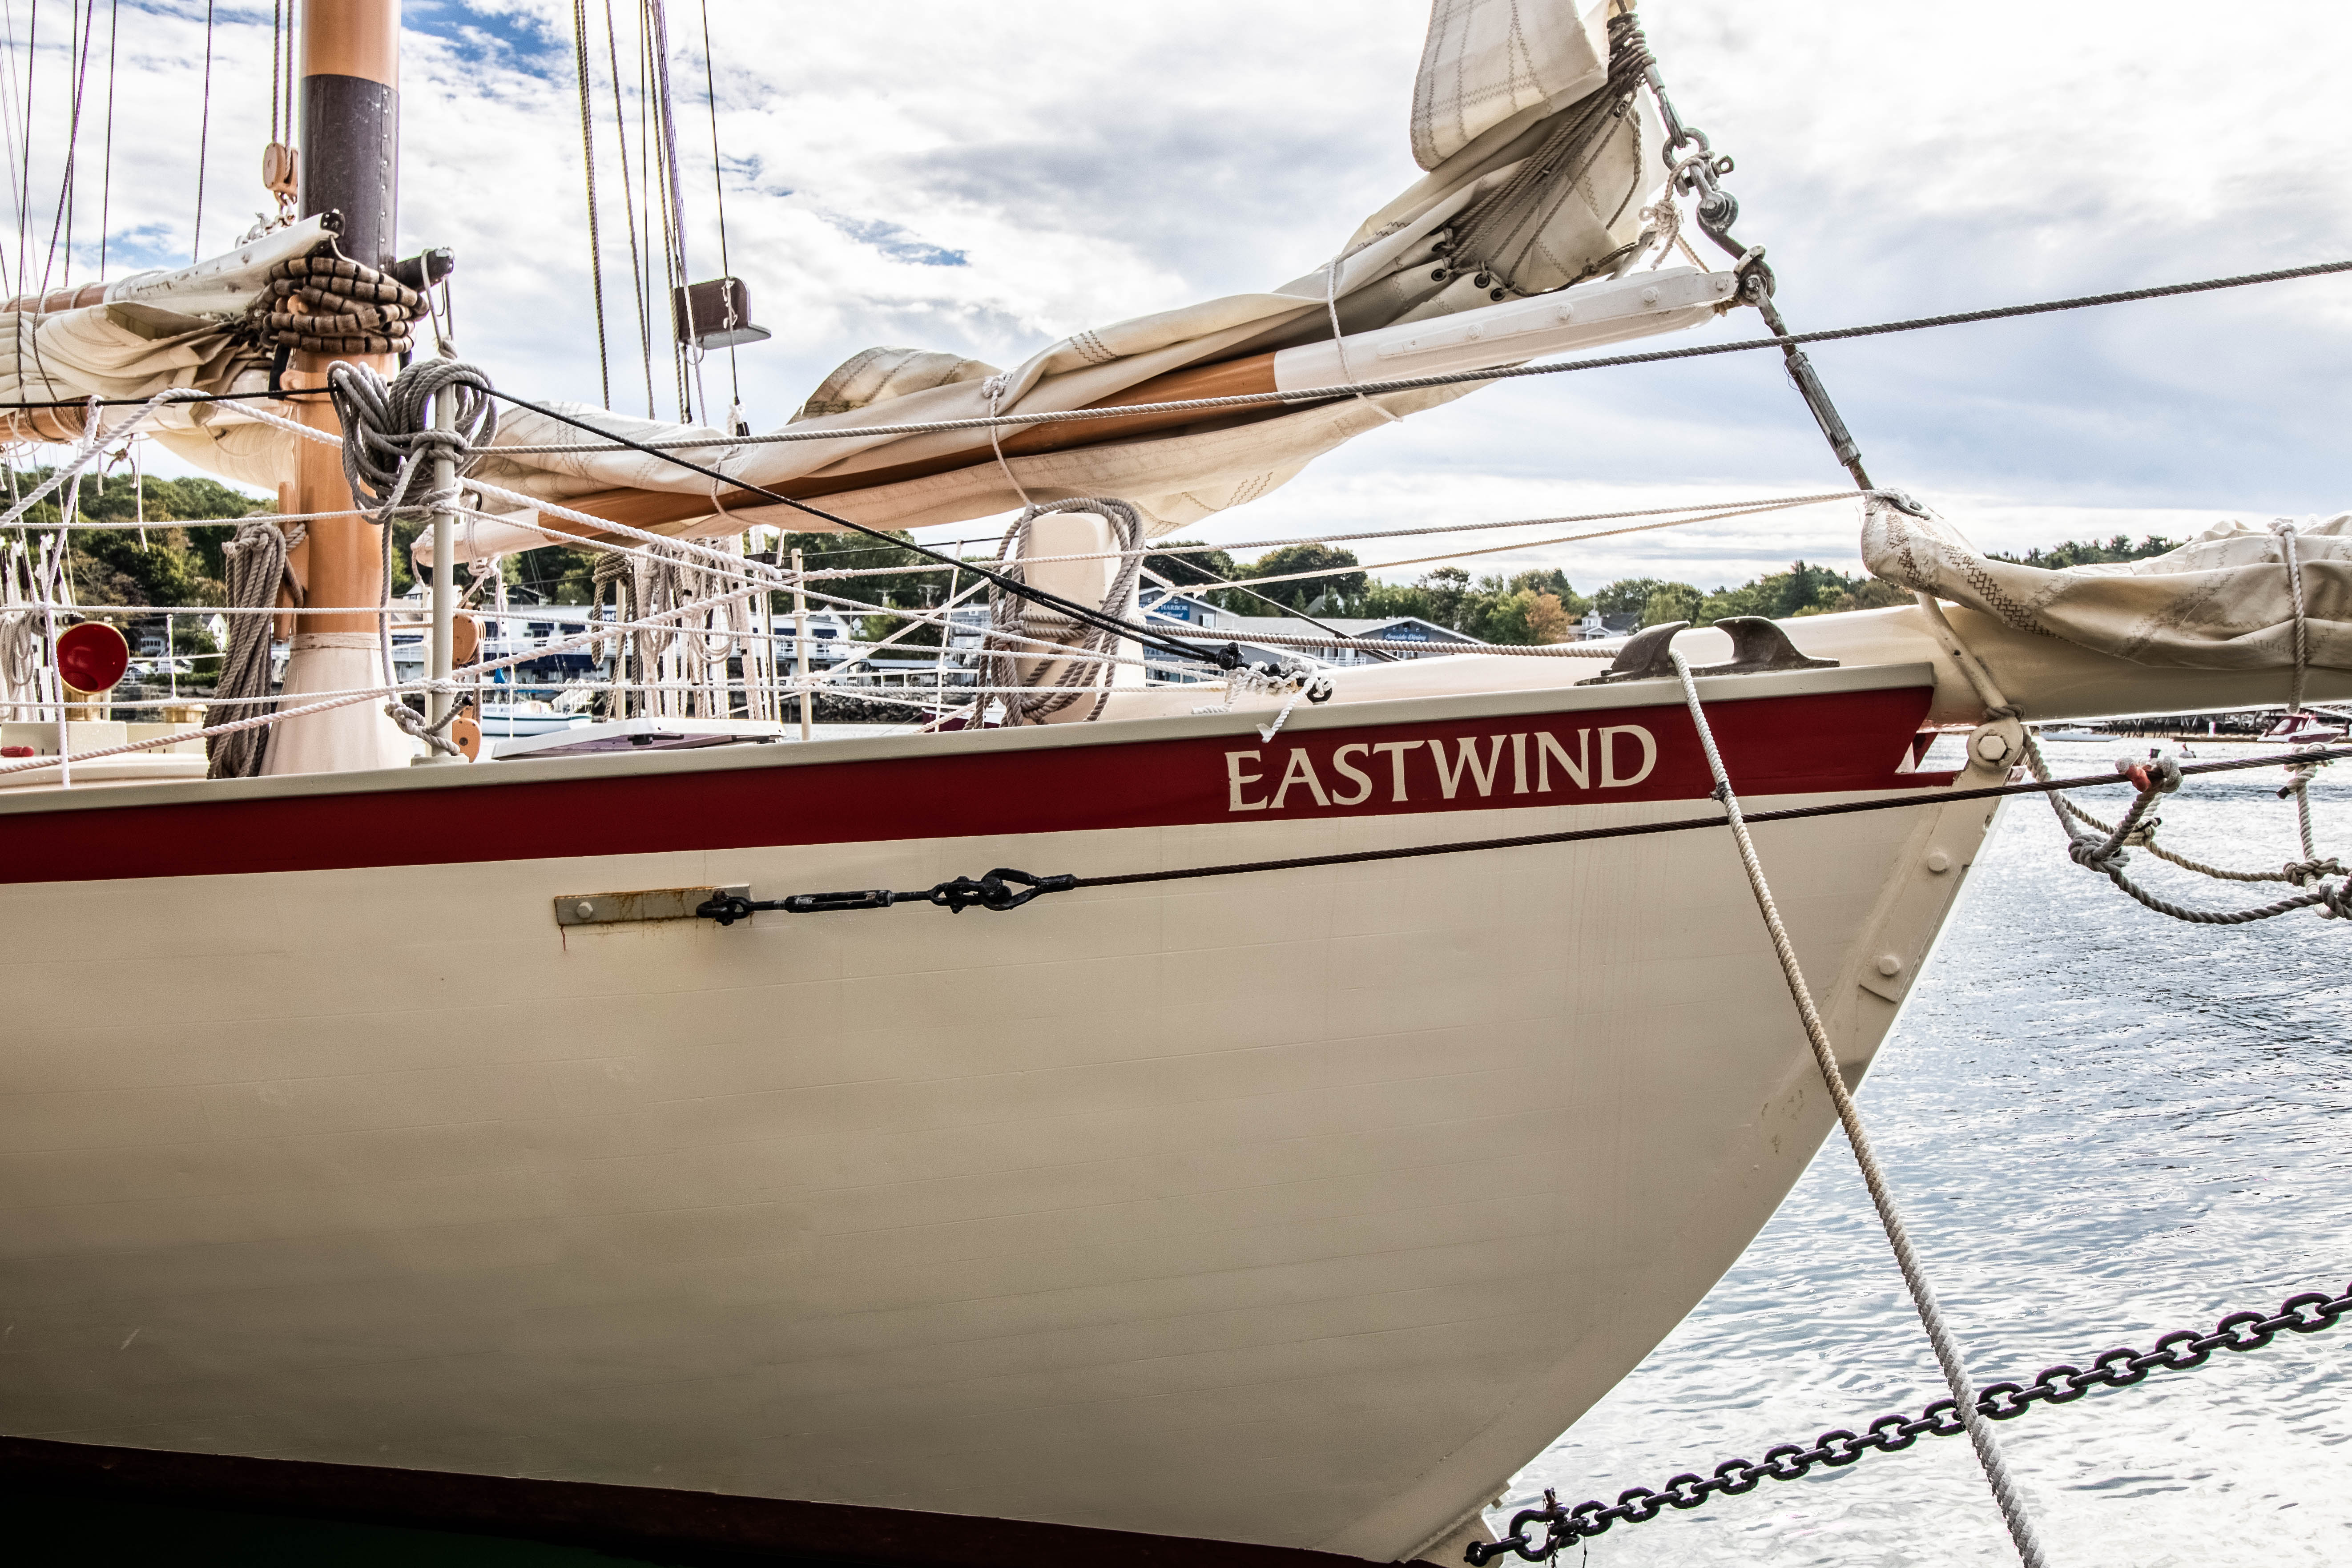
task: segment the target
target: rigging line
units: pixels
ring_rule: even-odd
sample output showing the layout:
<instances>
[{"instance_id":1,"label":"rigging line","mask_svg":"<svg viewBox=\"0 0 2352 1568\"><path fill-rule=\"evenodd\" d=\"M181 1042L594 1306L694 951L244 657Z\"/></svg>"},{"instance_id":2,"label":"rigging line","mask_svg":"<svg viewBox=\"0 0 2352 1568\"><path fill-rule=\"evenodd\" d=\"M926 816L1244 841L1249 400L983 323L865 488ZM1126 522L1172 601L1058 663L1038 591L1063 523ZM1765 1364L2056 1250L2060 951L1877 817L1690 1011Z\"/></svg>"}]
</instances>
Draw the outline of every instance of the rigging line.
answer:
<instances>
[{"instance_id":1,"label":"rigging line","mask_svg":"<svg viewBox=\"0 0 2352 1568\"><path fill-rule=\"evenodd\" d=\"M31 0L25 55L25 79L19 104L23 119L23 159L17 199L17 243L16 279L19 289L25 289L29 258L29 191L33 157L33 119L38 52L37 31L39 0ZM16 333L18 377L22 382L22 332Z\"/></svg>"},{"instance_id":2,"label":"rigging line","mask_svg":"<svg viewBox=\"0 0 2352 1568\"><path fill-rule=\"evenodd\" d=\"M1145 566L1139 568L1140 574L1165 589L1169 595L1179 597L1200 589L1236 591L1272 606L1289 618L1297 618L1332 635L1337 646L1359 647L1381 662L1394 662L1404 656L1381 648L1377 640L1357 637L1309 615L1305 609L1292 606L1235 582L1203 574L1202 582L1184 589ZM1184 624L1155 608L1146 613L1146 619L1159 619L1173 624ZM1032 559L1024 559L1025 566L1037 563ZM1340 573L1355 569L1344 567L1336 570Z\"/></svg>"},{"instance_id":3,"label":"rigging line","mask_svg":"<svg viewBox=\"0 0 2352 1568\"><path fill-rule=\"evenodd\" d=\"M1715 510L1719 515L1745 514L1855 499L1852 490L1799 496L1682 505L1455 525L1436 525L1218 544L1178 542L1151 544L1135 554L1173 556L1218 550L1237 552L1390 538L1423 536L1671 516ZM1116 558L1127 552L1033 557L1030 563Z\"/></svg>"},{"instance_id":4,"label":"rigging line","mask_svg":"<svg viewBox=\"0 0 2352 1568\"><path fill-rule=\"evenodd\" d=\"M2042 1568L2045 1560L2032 1514L2019 1492L1989 1419L1977 1407L1977 1393L1937 1295L1912 1243L1899 1206L1846 1082L1744 817L1743 809L1721 756L1691 666L1678 650L1667 651L1738 856L1821 1075L1845 1132L1886 1237L1994 1497L2027 1568Z\"/></svg>"},{"instance_id":5,"label":"rigging line","mask_svg":"<svg viewBox=\"0 0 2352 1568\"><path fill-rule=\"evenodd\" d=\"M700 17L705 50L706 91L711 135L714 203L720 251L722 278L732 278L724 207L723 169L716 109L715 77L709 17L709 0L699 0ZM740 407L741 398L736 343L730 341L727 346L732 409ZM730 431L735 423L730 414Z\"/></svg>"},{"instance_id":6,"label":"rigging line","mask_svg":"<svg viewBox=\"0 0 2352 1568\"><path fill-rule=\"evenodd\" d=\"M270 121L270 138L273 142L281 142L280 129L282 69L283 60L282 49L285 0L273 0Z\"/></svg>"},{"instance_id":7,"label":"rigging line","mask_svg":"<svg viewBox=\"0 0 2352 1568\"><path fill-rule=\"evenodd\" d=\"M201 259L201 239L209 130L209 111L212 79L212 65L215 37L215 0L206 0L205 19L205 46L203 67L203 91L200 124L200 136L191 265Z\"/></svg>"},{"instance_id":8,"label":"rigging line","mask_svg":"<svg viewBox=\"0 0 2352 1568\"><path fill-rule=\"evenodd\" d=\"M1597 539L1761 514L1787 509L1783 504L1671 519L1554 538L1517 542L1386 563L1328 568L1249 579L1256 584L1300 581L1356 571L1377 572L1481 555L1557 546Z\"/></svg>"},{"instance_id":9,"label":"rigging line","mask_svg":"<svg viewBox=\"0 0 2352 1568\"><path fill-rule=\"evenodd\" d=\"M668 182L666 177L667 151L661 144L660 109L655 88L654 42L646 0L637 0L640 173L646 203L646 241L649 253L655 245L655 206L660 208L661 281L657 289L648 268L648 318L664 313L663 307L676 283L674 227ZM678 396L680 424L688 423L683 365L680 359L672 310L670 371Z\"/></svg>"},{"instance_id":10,"label":"rigging line","mask_svg":"<svg viewBox=\"0 0 2352 1568\"><path fill-rule=\"evenodd\" d=\"M648 57L655 91L654 109L660 132L661 163L667 200L665 211L667 256L671 326L680 392L680 423L690 423L697 403L708 418L707 397L701 395L699 354L688 322L682 328L676 305L677 290L688 285L687 237L675 115L675 103L669 70L670 47L667 27L667 0L641 0L649 23Z\"/></svg>"},{"instance_id":11,"label":"rigging line","mask_svg":"<svg viewBox=\"0 0 2352 1568\"><path fill-rule=\"evenodd\" d=\"M974 416L963 419L780 431L747 437L690 437L657 444L662 448L755 445L1036 425L1255 406L1273 403L1305 405L1375 394L1565 374L1867 338L2020 318L2351 272L2352 260L2341 260L2272 271L1845 328L1822 330L1631 354L1508 366L1292 390L1116 406ZM585 443L545 450L570 452L623 449Z\"/></svg>"},{"instance_id":12,"label":"rigging line","mask_svg":"<svg viewBox=\"0 0 2352 1568\"><path fill-rule=\"evenodd\" d=\"M101 171L101 230L99 264L100 280L104 280L107 264L110 207L111 147L114 120L120 0L110 0L109 54L107 58L107 96Z\"/></svg>"},{"instance_id":13,"label":"rigging line","mask_svg":"<svg viewBox=\"0 0 2352 1568\"><path fill-rule=\"evenodd\" d=\"M18 152L16 124L16 107L23 96L17 70L18 54L14 26L14 0L0 0L0 27L4 27L7 54L5 73L0 75L0 139L5 139L6 153L7 195L13 204L17 197ZM16 272L4 247L0 247L0 285L12 296L17 292ZM16 216L20 236L24 220L20 210Z\"/></svg>"},{"instance_id":14,"label":"rigging line","mask_svg":"<svg viewBox=\"0 0 2352 1568\"><path fill-rule=\"evenodd\" d=\"M651 371L651 327L646 307L645 277L637 234L635 192L630 163L625 119L625 99L618 72L617 37L614 11L614 0L604 0L608 48L608 66L613 87L616 133L638 329L649 420L657 417Z\"/></svg>"},{"instance_id":15,"label":"rigging line","mask_svg":"<svg viewBox=\"0 0 2352 1568\"><path fill-rule=\"evenodd\" d=\"M68 138L48 257L44 268L43 292L47 292L51 268L58 265L60 233L62 237L62 275L57 279L60 289L69 287L72 263L72 230L78 156L79 130L85 93L89 47L92 39L96 0L89 0L86 15L79 0L73 0L70 6L68 58L75 65L68 105Z\"/></svg>"},{"instance_id":16,"label":"rigging line","mask_svg":"<svg viewBox=\"0 0 2352 1568\"><path fill-rule=\"evenodd\" d=\"M327 395L329 388L321 387L288 387L278 391L261 390L236 393L204 393L189 390L179 401L195 403L252 401L279 401ZM94 405L101 407L142 406L152 399L149 397L78 398L0 402L0 410L82 409Z\"/></svg>"},{"instance_id":17,"label":"rigging line","mask_svg":"<svg viewBox=\"0 0 2352 1568\"><path fill-rule=\"evenodd\" d=\"M961 560L917 542L898 540L886 531L836 515L759 486L741 486L755 495L849 531L922 555L932 562L974 572L1007 592L1102 630L1111 631L1177 657L1215 664L1218 658L1149 628L1019 581L978 562ZM727 476L674 455L630 442L632 448L708 479L736 485ZM561 423L593 431L596 428L581 420L508 393L493 391L492 395Z\"/></svg>"},{"instance_id":18,"label":"rigging line","mask_svg":"<svg viewBox=\"0 0 2352 1568\"><path fill-rule=\"evenodd\" d=\"M572 5L592 271L592 289L593 298L603 406L611 410L612 395L604 289L601 262L601 243L593 142L593 100L585 0L573 0Z\"/></svg>"}]
</instances>

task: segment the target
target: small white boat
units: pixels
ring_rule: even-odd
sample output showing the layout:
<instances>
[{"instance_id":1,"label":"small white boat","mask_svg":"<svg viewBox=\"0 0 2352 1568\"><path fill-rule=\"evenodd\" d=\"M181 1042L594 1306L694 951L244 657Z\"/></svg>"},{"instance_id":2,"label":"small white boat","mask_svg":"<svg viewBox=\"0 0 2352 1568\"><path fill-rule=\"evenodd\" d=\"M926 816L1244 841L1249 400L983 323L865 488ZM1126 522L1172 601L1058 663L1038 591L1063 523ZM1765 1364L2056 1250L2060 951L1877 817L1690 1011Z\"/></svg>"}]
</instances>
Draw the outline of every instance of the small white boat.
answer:
<instances>
[{"instance_id":1,"label":"small white boat","mask_svg":"<svg viewBox=\"0 0 2352 1568\"><path fill-rule=\"evenodd\" d=\"M2331 743L2343 741L2352 732L2352 725L2331 714L2303 710L2284 714L2263 731L2260 740L2271 743Z\"/></svg>"}]
</instances>

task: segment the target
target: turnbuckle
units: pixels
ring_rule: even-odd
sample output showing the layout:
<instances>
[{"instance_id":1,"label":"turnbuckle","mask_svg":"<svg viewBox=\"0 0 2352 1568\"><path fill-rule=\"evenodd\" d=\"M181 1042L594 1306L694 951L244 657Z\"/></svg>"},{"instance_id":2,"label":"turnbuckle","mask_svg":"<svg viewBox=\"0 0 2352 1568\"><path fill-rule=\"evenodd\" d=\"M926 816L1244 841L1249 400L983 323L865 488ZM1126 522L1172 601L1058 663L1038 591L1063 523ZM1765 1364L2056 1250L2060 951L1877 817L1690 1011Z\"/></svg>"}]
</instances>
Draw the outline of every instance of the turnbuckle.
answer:
<instances>
[{"instance_id":1,"label":"turnbuckle","mask_svg":"<svg viewBox=\"0 0 2352 1568\"><path fill-rule=\"evenodd\" d=\"M927 893L914 896L958 913L974 905L1000 912L1022 906L1042 894L1068 890L1077 884L1075 875L1064 874L1040 878L1017 869L998 868L980 879L959 878L938 884Z\"/></svg>"},{"instance_id":2,"label":"turnbuckle","mask_svg":"<svg viewBox=\"0 0 2352 1568\"><path fill-rule=\"evenodd\" d=\"M756 900L739 894L717 894L697 907L693 914L727 927L761 910L803 914L887 909L907 903L929 903L958 913L973 906L1001 912L1023 906L1041 895L1069 890L1079 884L1074 873L1040 877L1015 868L997 868L980 878L958 877L915 893L879 889L797 894L772 900Z\"/></svg>"}]
</instances>

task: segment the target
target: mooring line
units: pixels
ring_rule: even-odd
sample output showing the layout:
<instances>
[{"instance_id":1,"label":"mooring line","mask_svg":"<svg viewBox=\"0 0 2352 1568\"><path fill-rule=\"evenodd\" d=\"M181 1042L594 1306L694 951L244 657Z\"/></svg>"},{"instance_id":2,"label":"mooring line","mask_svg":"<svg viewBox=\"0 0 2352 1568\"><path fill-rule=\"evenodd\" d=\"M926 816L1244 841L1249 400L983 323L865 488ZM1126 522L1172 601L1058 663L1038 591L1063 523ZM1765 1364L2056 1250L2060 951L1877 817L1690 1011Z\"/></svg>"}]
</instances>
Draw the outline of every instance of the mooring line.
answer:
<instances>
[{"instance_id":1,"label":"mooring line","mask_svg":"<svg viewBox=\"0 0 2352 1568\"><path fill-rule=\"evenodd\" d=\"M1962 1357L1914 1246L1842 1071L1777 906L1721 757L1686 658L1670 647L1669 654L1747 876L1813 1054L1917 1311L1990 1486L2025 1568L2045 1568L2046 1560L2023 1498L2015 1485L1989 1420L1979 1410Z\"/></svg>"}]
</instances>

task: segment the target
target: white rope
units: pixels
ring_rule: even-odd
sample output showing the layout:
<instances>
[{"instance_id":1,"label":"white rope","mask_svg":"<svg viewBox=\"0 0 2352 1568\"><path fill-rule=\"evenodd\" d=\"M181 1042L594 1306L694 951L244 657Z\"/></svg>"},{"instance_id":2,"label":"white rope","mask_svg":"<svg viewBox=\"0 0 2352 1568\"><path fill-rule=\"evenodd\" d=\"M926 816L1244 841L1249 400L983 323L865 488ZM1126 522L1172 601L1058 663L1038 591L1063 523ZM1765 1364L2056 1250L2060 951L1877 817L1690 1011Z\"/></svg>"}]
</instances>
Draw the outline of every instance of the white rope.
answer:
<instances>
[{"instance_id":1,"label":"white rope","mask_svg":"<svg viewBox=\"0 0 2352 1568\"><path fill-rule=\"evenodd\" d=\"M1013 470L1003 451L1001 438L1002 427L995 420L1009 385L1009 376L1003 372L986 378L982 389L992 418L988 429L992 450L999 467L1025 508L1034 507L1034 501Z\"/></svg>"},{"instance_id":2,"label":"white rope","mask_svg":"<svg viewBox=\"0 0 2352 1568\"><path fill-rule=\"evenodd\" d=\"M1687 661L1679 651L1669 648L1669 654L1747 876L1819 1068L1849 1141L1936 1357L2025 1568L2045 1568L2046 1561L2022 1499L2011 1477L1988 1418L1977 1408L1975 1394L1958 1348L1899 1213L1892 1193L1844 1079L1769 888L1707 720Z\"/></svg>"},{"instance_id":3,"label":"white rope","mask_svg":"<svg viewBox=\"0 0 2352 1568\"><path fill-rule=\"evenodd\" d=\"M2273 525L2282 542L2290 589L2293 617L2293 672L2289 700L2289 712L2300 712L2304 706L2304 695L2309 658L2309 644L2304 589L2297 544L2297 531L2291 522L2282 521Z\"/></svg>"},{"instance_id":4,"label":"white rope","mask_svg":"<svg viewBox=\"0 0 2352 1568\"><path fill-rule=\"evenodd\" d=\"M1326 302L1342 382L1352 384L1356 379L1349 365L1347 340L1338 310L1336 289L1341 258L1336 256L1326 265ZM1360 403L1380 415L1389 423L1402 423L1401 417L1381 405L1375 403L1363 392L1358 391L1355 395Z\"/></svg>"}]
</instances>

